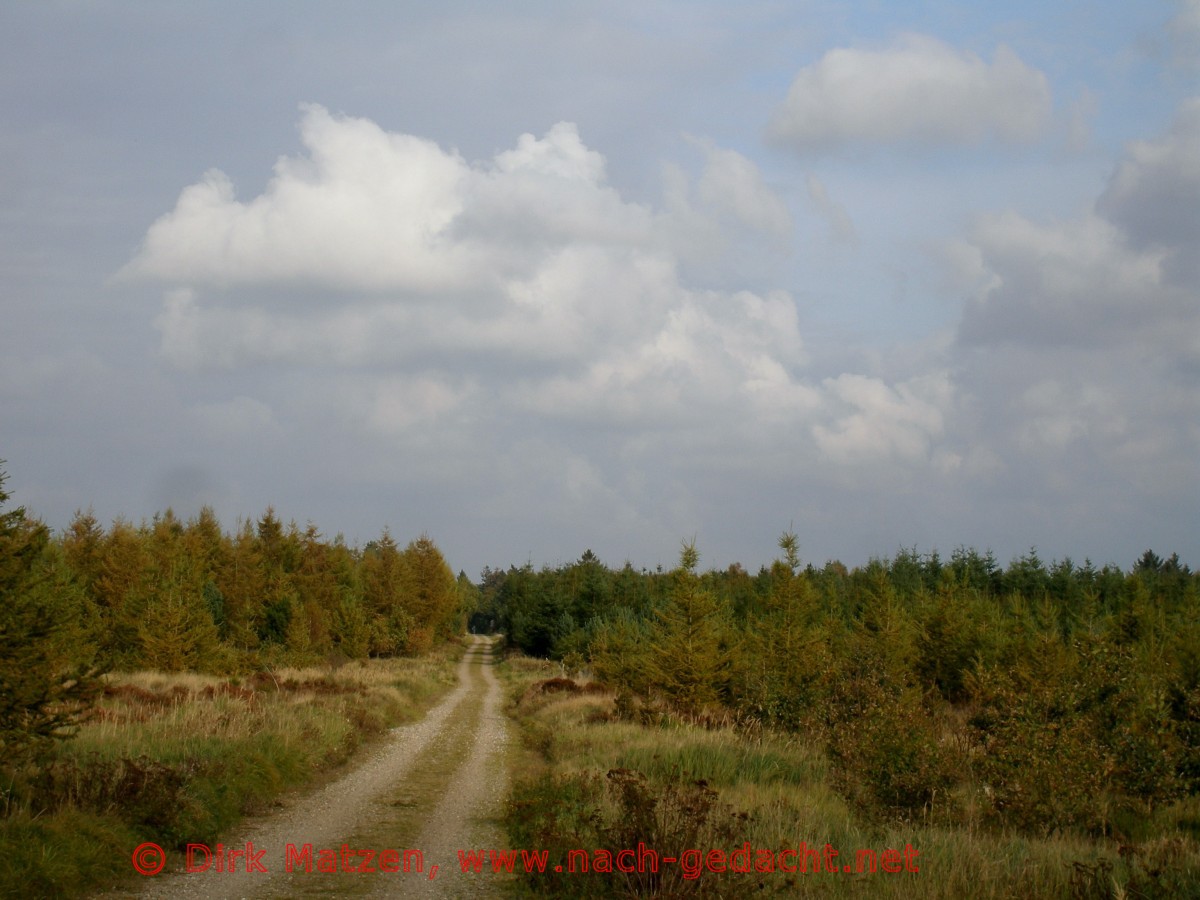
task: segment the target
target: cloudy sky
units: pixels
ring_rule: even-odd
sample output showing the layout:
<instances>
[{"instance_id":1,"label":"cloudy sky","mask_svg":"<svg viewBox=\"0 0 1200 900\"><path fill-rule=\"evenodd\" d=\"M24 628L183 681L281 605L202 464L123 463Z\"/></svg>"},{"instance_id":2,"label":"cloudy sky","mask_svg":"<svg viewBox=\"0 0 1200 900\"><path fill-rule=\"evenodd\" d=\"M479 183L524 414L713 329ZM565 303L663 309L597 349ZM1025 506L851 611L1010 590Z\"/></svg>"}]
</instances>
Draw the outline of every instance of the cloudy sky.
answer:
<instances>
[{"instance_id":1,"label":"cloudy sky","mask_svg":"<svg viewBox=\"0 0 1200 900\"><path fill-rule=\"evenodd\" d=\"M1130 564L1148 547L1200 565L1200 2L715 2L177 3L54 0L0 5L0 444L13 498L57 529L89 505L103 522L212 505L229 527L266 509L361 545L388 527L401 542L428 531L455 569L570 562L590 547L608 564L673 565L682 539L695 536L705 567L769 562L779 533L794 526L805 561L858 563L902 549L990 548L1003 563L1035 546L1043 558Z\"/></svg>"}]
</instances>

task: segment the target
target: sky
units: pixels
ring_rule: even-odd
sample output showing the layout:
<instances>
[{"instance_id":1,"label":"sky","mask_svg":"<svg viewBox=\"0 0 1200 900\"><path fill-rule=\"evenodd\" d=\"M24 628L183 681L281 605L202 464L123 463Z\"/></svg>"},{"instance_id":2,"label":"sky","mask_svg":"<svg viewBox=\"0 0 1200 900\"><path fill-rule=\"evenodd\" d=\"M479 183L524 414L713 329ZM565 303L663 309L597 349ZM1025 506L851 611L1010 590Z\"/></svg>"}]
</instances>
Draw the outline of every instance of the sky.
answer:
<instances>
[{"instance_id":1,"label":"sky","mask_svg":"<svg viewBox=\"0 0 1200 900\"><path fill-rule=\"evenodd\" d=\"M185 520L209 504L230 530L266 511L361 546L387 529L401 543L427 532L455 570L568 564L590 549L611 566L670 567L693 538L706 568L770 563L782 532L795 531L804 562L858 564L901 551L991 550L1002 564L1025 553L1128 567L1148 548L1200 566L1200 0L1181 2L614 2L134 2L0 3L0 452L12 501L59 530L80 510L137 522L169 507Z\"/></svg>"}]
</instances>

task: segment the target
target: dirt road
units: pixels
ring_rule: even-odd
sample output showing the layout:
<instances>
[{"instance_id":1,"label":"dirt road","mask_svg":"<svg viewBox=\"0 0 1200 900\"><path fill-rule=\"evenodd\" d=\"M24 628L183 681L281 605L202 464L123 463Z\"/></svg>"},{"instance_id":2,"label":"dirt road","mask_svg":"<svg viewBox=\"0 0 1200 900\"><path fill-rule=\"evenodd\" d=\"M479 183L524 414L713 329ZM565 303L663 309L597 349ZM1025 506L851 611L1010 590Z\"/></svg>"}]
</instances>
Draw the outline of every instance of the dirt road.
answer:
<instances>
[{"instance_id":1,"label":"dirt road","mask_svg":"<svg viewBox=\"0 0 1200 900\"><path fill-rule=\"evenodd\" d=\"M302 797L278 813L251 821L224 842L225 871L217 872L217 846L208 871L162 875L148 881L142 898L207 898L331 896L408 897L490 897L499 894L501 883L490 873L462 875L457 851L507 846L496 818L506 789L504 748L508 737L501 707L501 689L492 671L492 641L475 636L459 667L459 686L418 723L396 729L368 760L340 779ZM244 851L249 846L250 854L235 857L229 872L229 849Z\"/></svg>"}]
</instances>

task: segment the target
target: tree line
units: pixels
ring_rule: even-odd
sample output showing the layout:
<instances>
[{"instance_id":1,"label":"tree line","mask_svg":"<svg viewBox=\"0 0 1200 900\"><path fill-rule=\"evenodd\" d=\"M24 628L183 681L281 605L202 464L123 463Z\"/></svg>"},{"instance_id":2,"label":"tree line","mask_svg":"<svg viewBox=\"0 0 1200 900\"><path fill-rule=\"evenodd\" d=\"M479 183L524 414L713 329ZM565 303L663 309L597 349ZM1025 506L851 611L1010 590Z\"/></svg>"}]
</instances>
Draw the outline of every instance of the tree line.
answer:
<instances>
[{"instance_id":1,"label":"tree line","mask_svg":"<svg viewBox=\"0 0 1200 900\"><path fill-rule=\"evenodd\" d=\"M590 674L614 688L622 716L726 716L822 741L846 795L879 814L974 821L980 809L996 824L1043 831L1065 826L1112 833L1200 790L1200 577L1177 557L1146 552L1129 567L1042 561L1034 548L1002 568L992 554L959 547L948 557L908 550L852 568L836 562L801 564L798 536L784 533L777 561L752 574L739 565L701 572L695 544L684 544L676 569L610 568L592 553L557 568L484 569L478 584L453 573L433 541L425 534L401 548L387 531L361 549L279 519L271 509L227 534L210 508L183 522L169 510L137 525L120 518L106 527L83 511L59 534L9 503L0 470L0 752L10 758L62 737L94 696L99 672L142 668L236 673L284 665L420 653L462 631L502 631L516 648Z\"/></svg>"},{"instance_id":2,"label":"tree line","mask_svg":"<svg viewBox=\"0 0 1200 900\"><path fill-rule=\"evenodd\" d=\"M705 719L719 713L821 741L833 763L837 784L858 806L886 817L936 816L949 823L985 821L1035 832L1071 827L1094 833L1127 833L1158 809L1200 792L1200 577L1174 555L1164 558L1148 550L1127 570L1065 560L1046 564L1034 548L1002 568L992 554L961 547L948 557L909 550L850 569L839 562L801 565L796 534L782 535L778 560L753 575L739 565L701 573L694 544L685 544L677 567L669 572L606 568L590 551L571 564L535 572L531 566L484 571L475 623L504 631L525 652L561 660L569 670L586 671L618 691L617 709L643 719L668 712Z\"/></svg>"},{"instance_id":3,"label":"tree line","mask_svg":"<svg viewBox=\"0 0 1200 900\"><path fill-rule=\"evenodd\" d=\"M314 525L283 524L270 507L257 521L246 521L233 534L224 531L211 507L184 522L169 510L137 525L120 518L103 528L91 512L78 512L64 532L56 534L20 507L8 508L4 471L0 471L0 752L17 751L61 734L94 692L98 673L139 669L231 673L328 660L420 654L463 630L466 610L474 605L474 588L466 577L456 578L435 543L425 534L401 548L387 531L361 549L348 546L341 537L327 541Z\"/></svg>"}]
</instances>

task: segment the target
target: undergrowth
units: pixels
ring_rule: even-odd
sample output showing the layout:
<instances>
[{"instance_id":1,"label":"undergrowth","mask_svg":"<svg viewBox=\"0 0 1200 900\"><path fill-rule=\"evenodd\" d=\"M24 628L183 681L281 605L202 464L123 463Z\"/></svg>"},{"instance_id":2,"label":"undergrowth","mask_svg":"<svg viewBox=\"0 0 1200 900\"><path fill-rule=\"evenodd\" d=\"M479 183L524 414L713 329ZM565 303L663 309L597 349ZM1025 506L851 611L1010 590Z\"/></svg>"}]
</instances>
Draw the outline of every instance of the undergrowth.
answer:
<instances>
[{"instance_id":1,"label":"undergrowth","mask_svg":"<svg viewBox=\"0 0 1200 900\"><path fill-rule=\"evenodd\" d=\"M559 667L513 657L499 668L509 680L509 711L521 730L521 757L505 820L512 847L549 850L547 872L523 877L517 893L538 896L738 897L755 895L908 898L1156 898L1200 896L1200 806L1193 797L1162 807L1143 819L1136 833L1098 834L1081 829L1038 834L995 826L991 802L980 787L948 777L970 753L947 744L948 723L922 719L920 703L899 697L889 706L863 694L866 712L859 717L847 705L832 731L782 733L719 710L683 713L562 677ZM569 851L648 847L679 860L682 850L723 850L726 859L745 845L775 853L772 863L756 861L751 871L704 872L686 879L681 865L661 866L658 873L568 871ZM778 851L802 846L821 849L827 844L839 852L838 872L781 872ZM860 850L901 853L913 847L915 871L843 871Z\"/></svg>"}]
</instances>

